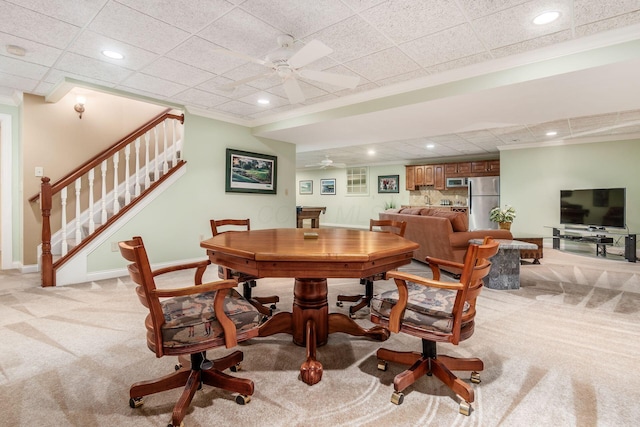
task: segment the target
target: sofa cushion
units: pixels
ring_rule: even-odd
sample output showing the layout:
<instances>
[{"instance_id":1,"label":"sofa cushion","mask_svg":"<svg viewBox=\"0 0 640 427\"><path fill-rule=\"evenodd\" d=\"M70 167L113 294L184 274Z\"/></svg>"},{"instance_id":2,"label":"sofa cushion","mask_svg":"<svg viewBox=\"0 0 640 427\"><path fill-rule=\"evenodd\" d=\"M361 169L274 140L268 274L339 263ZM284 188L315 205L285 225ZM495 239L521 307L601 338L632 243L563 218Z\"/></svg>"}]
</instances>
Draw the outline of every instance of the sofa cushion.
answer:
<instances>
[{"instance_id":1,"label":"sofa cushion","mask_svg":"<svg viewBox=\"0 0 640 427\"><path fill-rule=\"evenodd\" d=\"M423 208L402 208L399 213L407 215L420 215L420 213Z\"/></svg>"},{"instance_id":2,"label":"sofa cushion","mask_svg":"<svg viewBox=\"0 0 640 427\"><path fill-rule=\"evenodd\" d=\"M429 216L432 216L448 218L450 221L454 232L463 232L468 230L467 222L465 214L461 212L457 212L440 210L433 210Z\"/></svg>"}]
</instances>

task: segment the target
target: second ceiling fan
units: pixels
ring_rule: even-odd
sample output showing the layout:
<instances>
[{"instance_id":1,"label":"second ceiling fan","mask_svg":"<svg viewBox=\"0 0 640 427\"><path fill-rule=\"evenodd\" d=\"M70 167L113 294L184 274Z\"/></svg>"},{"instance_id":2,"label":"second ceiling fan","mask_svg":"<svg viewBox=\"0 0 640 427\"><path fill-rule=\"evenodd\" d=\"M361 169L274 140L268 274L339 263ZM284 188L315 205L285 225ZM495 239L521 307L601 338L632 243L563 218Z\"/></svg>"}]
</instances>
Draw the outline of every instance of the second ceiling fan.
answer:
<instances>
[{"instance_id":1,"label":"second ceiling fan","mask_svg":"<svg viewBox=\"0 0 640 427\"><path fill-rule=\"evenodd\" d=\"M278 75L282 81L283 88L291 104L303 103L306 99L297 79L300 78L329 84L334 86L352 89L356 87L361 79L357 76L351 76L302 68L307 65L332 53L333 50L318 40L312 40L297 51L293 51L294 38L289 35L280 35L278 39L279 48L266 56L264 60L256 58L240 53L228 50L218 50L218 52L242 58L269 68L268 72L252 76L236 81L224 86L230 89L260 79Z\"/></svg>"}]
</instances>

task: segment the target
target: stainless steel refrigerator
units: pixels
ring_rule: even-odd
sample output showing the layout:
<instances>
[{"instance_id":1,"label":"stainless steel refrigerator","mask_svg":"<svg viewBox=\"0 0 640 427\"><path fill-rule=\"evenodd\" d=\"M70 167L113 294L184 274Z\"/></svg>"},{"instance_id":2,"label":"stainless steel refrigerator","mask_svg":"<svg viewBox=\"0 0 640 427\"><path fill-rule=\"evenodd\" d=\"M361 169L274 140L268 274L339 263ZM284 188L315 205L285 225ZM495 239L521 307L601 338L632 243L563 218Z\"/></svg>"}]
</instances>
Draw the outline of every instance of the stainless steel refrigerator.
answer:
<instances>
[{"instance_id":1,"label":"stainless steel refrigerator","mask_svg":"<svg viewBox=\"0 0 640 427\"><path fill-rule=\"evenodd\" d=\"M498 224L489 220L490 210L497 206L500 206L499 177L494 177L473 177L468 179L468 193L469 215L469 230L490 229L494 229L498 228Z\"/></svg>"}]
</instances>

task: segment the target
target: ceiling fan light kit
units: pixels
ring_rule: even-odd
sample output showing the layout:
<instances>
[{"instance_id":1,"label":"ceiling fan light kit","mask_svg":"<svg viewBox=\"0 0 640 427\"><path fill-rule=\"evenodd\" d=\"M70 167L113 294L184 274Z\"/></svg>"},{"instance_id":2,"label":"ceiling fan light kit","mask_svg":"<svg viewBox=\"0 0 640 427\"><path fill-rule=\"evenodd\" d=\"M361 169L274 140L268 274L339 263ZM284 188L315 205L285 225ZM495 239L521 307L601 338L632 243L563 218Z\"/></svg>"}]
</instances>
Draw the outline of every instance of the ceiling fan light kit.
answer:
<instances>
[{"instance_id":1,"label":"ceiling fan light kit","mask_svg":"<svg viewBox=\"0 0 640 427\"><path fill-rule=\"evenodd\" d=\"M302 68L307 65L331 54L333 50L318 40L313 39L296 52L292 50L295 41L292 35L280 35L277 39L280 48L266 55L264 60L253 58L244 54L227 50L219 50L219 52L244 59L248 61L262 65L270 69L270 71L239 80L224 86L225 89L234 89L239 86L260 79L276 75L281 79L284 90L291 104L296 104L304 102L306 98L298 82L298 78L325 83L338 87L352 89L356 87L361 79L357 76L351 76Z\"/></svg>"}]
</instances>

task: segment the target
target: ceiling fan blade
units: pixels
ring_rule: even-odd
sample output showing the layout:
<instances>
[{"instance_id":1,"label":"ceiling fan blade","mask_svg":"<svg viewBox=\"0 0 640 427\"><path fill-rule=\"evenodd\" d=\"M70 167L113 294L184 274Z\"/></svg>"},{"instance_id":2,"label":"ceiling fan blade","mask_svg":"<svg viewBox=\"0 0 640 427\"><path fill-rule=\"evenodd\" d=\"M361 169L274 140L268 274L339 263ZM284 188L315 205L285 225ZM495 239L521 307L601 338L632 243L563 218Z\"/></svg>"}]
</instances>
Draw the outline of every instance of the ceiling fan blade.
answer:
<instances>
[{"instance_id":1,"label":"ceiling fan blade","mask_svg":"<svg viewBox=\"0 0 640 427\"><path fill-rule=\"evenodd\" d=\"M290 77L283 81L283 87L286 94L291 104L295 104L304 102L306 98L305 97L301 89L299 84L295 78Z\"/></svg>"},{"instance_id":2,"label":"ceiling fan blade","mask_svg":"<svg viewBox=\"0 0 640 427\"><path fill-rule=\"evenodd\" d=\"M287 61L289 65L295 69L306 65L332 53L334 50L318 40L312 40L304 46L298 51Z\"/></svg>"},{"instance_id":3,"label":"ceiling fan blade","mask_svg":"<svg viewBox=\"0 0 640 427\"><path fill-rule=\"evenodd\" d=\"M233 51L226 49L213 49L214 52L223 54L246 60L246 61L251 62L269 67L271 67L274 65L272 63L261 59L255 58L245 54Z\"/></svg>"},{"instance_id":4,"label":"ceiling fan blade","mask_svg":"<svg viewBox=\"0 0 640 427\"><path fill-rule=\"evenodd\" d=\"M314 70L305 69L297 71L301 77L321 82L330 84L335 86L353 89L359 84L360 78L359 76L351 76Z\"/></svg>"},{"instance_id":5,"label":"ceiling fan blade","mask_svg":"<svg viewBox=\"0 0 640 427\"><path fill-rule=\"evenodd\" d=\"M246 83L270 76L274 74L274 73L275 72L272 71L265 73L248 77L234 82L223 85L222 86L223 89L227 89L229 90Z\"/></svg>"}]
</instances>

